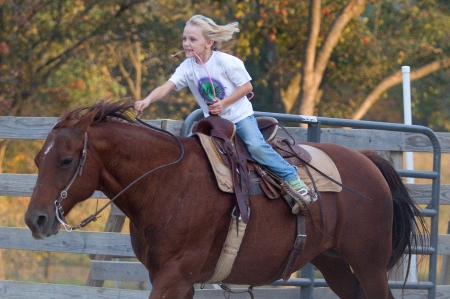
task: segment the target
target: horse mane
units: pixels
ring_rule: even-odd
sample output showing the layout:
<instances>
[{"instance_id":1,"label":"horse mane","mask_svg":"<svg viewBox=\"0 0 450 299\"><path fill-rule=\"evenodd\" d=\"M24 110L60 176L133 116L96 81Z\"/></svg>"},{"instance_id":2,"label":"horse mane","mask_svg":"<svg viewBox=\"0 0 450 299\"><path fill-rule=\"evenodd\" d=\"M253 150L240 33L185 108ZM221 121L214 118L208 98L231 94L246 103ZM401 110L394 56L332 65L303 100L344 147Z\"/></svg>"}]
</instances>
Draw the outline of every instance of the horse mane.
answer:
<instances>
[{"instance_id":1,"label":"horse mane","mask_svg":"<svg viewBox=\"0 0 450 299\"><path fill-rule=\"evenodd\" d=\"M96 111L93 119L93 123L99 123L111 121L123 121L131 123L135 123L134 118L133 120L134 112L133 105L131 99L126 98L118 101L112 101L105 99L97 101L93 105L80 107L72 110L67 110L58 120L57 124L52 128L54 129L67 127L73 125L73 121L78 121L87 114L93 111Z\"/></svg>"}]
</instances>

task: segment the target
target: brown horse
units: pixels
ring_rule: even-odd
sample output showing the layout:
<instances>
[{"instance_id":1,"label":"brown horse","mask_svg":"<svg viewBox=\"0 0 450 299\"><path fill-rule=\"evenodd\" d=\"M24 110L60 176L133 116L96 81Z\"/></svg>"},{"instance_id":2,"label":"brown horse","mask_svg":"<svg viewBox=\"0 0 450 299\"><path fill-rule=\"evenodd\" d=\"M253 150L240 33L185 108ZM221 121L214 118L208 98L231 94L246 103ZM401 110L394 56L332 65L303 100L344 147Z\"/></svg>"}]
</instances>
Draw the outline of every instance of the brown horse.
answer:
<instances>
[{"instance_id":1,"label":"brown horse","mask_svg":"<svg viewBox=\"0 0 450 299\"><path fill-rule=\"evenodd\" d=\"M110 103L101 101L92 106L65 113L50 132L43 147L34 159L40 172L24 219L36 239L43 239L58 232L63 211L67 214L76 204L90 197L94 190L100 190L110 198L116 197L115 204L129 217L131 241L136 257L147 267L153 288L149 298L193 298L193 284L206 282L212 276L226 237L234 204L234 194L223 192L218 188L205 153L196 137L176 137L160 131L136 124L131 117L133 110L124 102ZM359 152L334 144L310 144L328 154L337 165L345 188L340 193L322 192L318 200L307 210L305 247L295 266L295 271L310 262L321 271L330 288L341 298L393 298L387 279L387 272L403 254L415 244L417 235L424 229L422 219L395 169L384 159L372 152ZM241 246L230 274L223 282L232 284L263 285L280 278L282 269L291 251L296 234L296 218L283 200L271 200L262 195L250 197L251 216Z\"/></svg>"}]
</instances>

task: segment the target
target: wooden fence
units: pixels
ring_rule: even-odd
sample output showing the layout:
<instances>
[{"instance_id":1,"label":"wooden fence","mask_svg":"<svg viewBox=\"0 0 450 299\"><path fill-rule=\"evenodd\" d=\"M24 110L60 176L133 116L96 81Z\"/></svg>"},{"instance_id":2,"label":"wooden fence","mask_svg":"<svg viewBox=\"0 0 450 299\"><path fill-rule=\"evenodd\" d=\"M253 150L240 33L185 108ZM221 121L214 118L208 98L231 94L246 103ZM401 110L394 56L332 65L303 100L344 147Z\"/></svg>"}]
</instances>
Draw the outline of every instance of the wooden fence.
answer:
<instances>
[{"instance_id":1,"label":"wooden fence","mask_svg":"<svg viewBox=\"0 0 450 299\"><path fill-rule=\"evenodd\" d=\"M60 285L12 281L0 281L0 298L114 298L147 298L149 291L106 288L102 287L105 280L118 281L148 281L147 270L138 262L121 262L113 261L113 257L134 257L128 234L121 232L126 217L114 205L107 220L104 232L78 231L70 233L63 231L45 240L37 241L32 239L30 231L26 228L8 227L0 227L0 249L8 249L62 252L77 254L88 254L91 258L91 270L85 286ZM368 130L322 129L321 141L338 143L354 149L365 149L370 148L378 151L389 152L389 158L399 167L402 163L402 153L407 151L422 152L431 152L431 146L422 136L414 134ZM38 140L45 139L56 118L32 117L0 117L0 139L25 139ZM18 174L0 173L0 196L30 196L36 180L36 174ZM437 286L436 298L450 298L450 274L449 270L450 242L450 234L440 234L439 239L438 253L445 256L441 276L441 285ZM300 288L255 288L255 298L300 298ZM431 189L429 184L411 184L409 188L415 201L419 204L428 204L431 198ZM176 134L180 133L182 122L170 120L150 120L151 124ZM195 298L223 298L223 291L211 289L196 290ZM450 133L437 133L443 153L450 153ZM440 185L440 205L450 205L450 185ZM337 298L326 288L315 288L313 298ZM405 298L427 298L426 291L416 290L406 290ZM306 141L306 129L288 128L298 141ZM248 298L248 295L240 294L231 298ZM100 192L96 192L93 197L105 197ZM400 292L395 290L396 297L400 297ZM450 219L440 219L446 221Z\"/></svg>"}]
</instances>

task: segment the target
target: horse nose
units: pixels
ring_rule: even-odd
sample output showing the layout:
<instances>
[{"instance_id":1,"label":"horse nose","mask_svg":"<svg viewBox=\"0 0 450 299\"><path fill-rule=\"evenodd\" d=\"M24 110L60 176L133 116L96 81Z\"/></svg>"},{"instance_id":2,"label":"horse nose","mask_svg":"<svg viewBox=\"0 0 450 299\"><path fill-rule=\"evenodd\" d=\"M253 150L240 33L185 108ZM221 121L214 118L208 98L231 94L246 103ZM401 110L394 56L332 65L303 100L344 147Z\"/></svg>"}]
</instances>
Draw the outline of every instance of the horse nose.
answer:
<instances>
[{"instance_id":1,"label":"horse nose","mask_svg":"<svg viewBox=\"0 0 450 299\"><path fill-rule=\"evenodd\" d=\"M25 218L25 221L28 227L34 232L42 232L42 231L47 224L48 222L48 217L45 213L38 211L33 211L29 213L28 212Z\"/></svg>"}]
</instances>

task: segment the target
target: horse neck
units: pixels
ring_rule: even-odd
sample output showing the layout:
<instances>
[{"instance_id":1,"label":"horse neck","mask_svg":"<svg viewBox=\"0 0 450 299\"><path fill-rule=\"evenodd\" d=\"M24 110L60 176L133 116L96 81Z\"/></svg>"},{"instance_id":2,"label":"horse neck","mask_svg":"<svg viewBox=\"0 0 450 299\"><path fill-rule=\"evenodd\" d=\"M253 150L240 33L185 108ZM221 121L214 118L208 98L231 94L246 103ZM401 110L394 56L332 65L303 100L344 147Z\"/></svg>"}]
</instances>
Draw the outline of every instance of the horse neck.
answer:
<instances>
[{"instance_id":1,"label":"horse neck","mask_svg":"<svg viewBox=\"0 0 450 299\"><path fill-rule=\"evenodd\" d=\"M100 190L110 198L114 197L121 191L127 187L144 174L164 165L166 165L176 160L180 154L180 150L173 138L164 133L154 130L124 123L107 123L92 130L91 143L101 161L100 178L101 182L100 186ZM145 194L141 193L140 183L144 182L154 174L152 172L147 176L143 177L141 181L136 183L136 188L130 187L124 196L120 196L115 202L120 209L126 214L132 213L141 209L143 203L142 199ZM163 177L167 171L164 169L160 169L156 171L159 177Z\"/></svg>"},{"instance_id":2,"label":"horse neck","mask_svg":"<svg viewBox=\"0 0 450 299\"><path fill-rule=\"evenodd\" d=\"M104 124L96 129L94 136L89 138L95 143L94 139L98 141L96 149L101 155L113 159L103 159L104 165L109 165L112 169L116 168L117 164L122 163L132 164L138 172L144 166L158 166L167 161L172 161L174 157L179 156L180 149L174 138L163 132L147 128L124 123L115 123L113 122ZM115 170L120 172L120 169Z\"/></svg>"}]
</instances>

